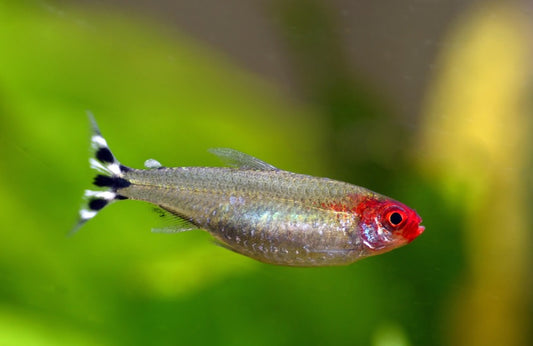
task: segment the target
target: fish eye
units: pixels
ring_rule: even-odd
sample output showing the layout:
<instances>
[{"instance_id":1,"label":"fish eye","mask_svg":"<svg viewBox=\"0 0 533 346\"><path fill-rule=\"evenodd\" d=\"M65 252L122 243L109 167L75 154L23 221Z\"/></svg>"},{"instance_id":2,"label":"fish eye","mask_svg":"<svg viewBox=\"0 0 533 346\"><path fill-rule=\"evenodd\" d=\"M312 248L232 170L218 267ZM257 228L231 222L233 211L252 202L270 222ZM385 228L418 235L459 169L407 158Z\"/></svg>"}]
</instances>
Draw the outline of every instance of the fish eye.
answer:
<instances>
[{"instance_id":1,"label":"fish eye","mask_svg":"<svg viewBox=\"0 0 533 346\"><path fill-rule=\"evenodd\" d=\"M403 216L398 212L391 212L393 213L389 214L389 221L392 226L397 226L402 223L403 219Z\"/></svg>"}]
</instances>

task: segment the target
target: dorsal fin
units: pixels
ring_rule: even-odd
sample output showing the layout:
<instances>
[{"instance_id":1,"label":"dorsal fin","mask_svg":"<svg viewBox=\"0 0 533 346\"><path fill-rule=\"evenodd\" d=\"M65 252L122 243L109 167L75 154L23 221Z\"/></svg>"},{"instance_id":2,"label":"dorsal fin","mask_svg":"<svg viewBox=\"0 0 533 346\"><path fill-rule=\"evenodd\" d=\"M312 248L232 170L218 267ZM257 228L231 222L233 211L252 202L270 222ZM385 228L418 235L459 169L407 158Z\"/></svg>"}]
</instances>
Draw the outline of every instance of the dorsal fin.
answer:
<instances>
[{"instance_id":1,"label":"dorsal fin","mask_svg":"<svg viewBox=\"0 0 533 346\"><path fill-rule=\"evenodd\" d=\"M281 170L259 159L239 151L233 149L227 148L212 148L208 151L217 156L227 164L233 167L244 169L263 170L272 171Z\"/></svg>"}]
</instances>

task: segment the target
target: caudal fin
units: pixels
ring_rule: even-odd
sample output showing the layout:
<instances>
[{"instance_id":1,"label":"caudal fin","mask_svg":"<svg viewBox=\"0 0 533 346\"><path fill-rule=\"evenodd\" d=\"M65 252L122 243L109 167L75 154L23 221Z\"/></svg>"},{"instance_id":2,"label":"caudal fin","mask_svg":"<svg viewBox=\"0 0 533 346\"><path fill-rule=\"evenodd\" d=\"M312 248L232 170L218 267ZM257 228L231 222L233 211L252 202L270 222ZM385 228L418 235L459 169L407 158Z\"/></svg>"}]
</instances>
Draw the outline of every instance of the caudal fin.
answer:
<instances>
[{"instance_id":1,"label":"caudal fin","mask_svg":"<svg viewBox=\"0 0 533 346\"><path fill-rule=\"evenodd\" d=\"M86 222L94 217L98 212L111 203L117 200L125 199L127 198L117 193L117 189L129 186L130 184L127 180L123 178L123 174L131 169L120 164L109 148L105 139L102 135L91 112L88 111L87 114L91 123L92 130L91 139L91 145L92 153L89 161L91 167L100 173L94 178L93 185L102 189L98 190L86 190L84 194L84 203L79 212L79 219L76 225L70 233L74 233Z\"/></svg>"}]
</instances>

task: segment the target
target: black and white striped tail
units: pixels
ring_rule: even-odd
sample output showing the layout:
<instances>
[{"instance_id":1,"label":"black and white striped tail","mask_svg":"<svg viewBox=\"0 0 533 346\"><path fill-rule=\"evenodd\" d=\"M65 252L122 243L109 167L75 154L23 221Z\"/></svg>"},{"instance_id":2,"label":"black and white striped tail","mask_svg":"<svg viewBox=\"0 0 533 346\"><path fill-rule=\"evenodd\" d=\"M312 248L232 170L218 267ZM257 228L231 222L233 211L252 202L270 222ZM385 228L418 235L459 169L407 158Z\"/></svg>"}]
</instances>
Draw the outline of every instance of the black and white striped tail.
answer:
<instances>
[{"instance_id":1,"label":"black and white striped tail","mask_svg":"<svg viewBox=\"0 0 533 346\"><path fill-rule=\"evenodd\" d=\"M118 189L131 185L127 180L123 178L123 174L129 170L129 168L120 164L112 153L98 127L92 113L87 112L91 123L92 128L91 143L92 155L89 160L91 168L96 169L99 173L94 179L93 184L102 189L98 190L85 190L84 197L85 202L79 212L79 221L70 233L74 233L86 222L92 218L107 205L116 200L125 199L127 198L117 193Z\"/></svg>"}]
</instances>

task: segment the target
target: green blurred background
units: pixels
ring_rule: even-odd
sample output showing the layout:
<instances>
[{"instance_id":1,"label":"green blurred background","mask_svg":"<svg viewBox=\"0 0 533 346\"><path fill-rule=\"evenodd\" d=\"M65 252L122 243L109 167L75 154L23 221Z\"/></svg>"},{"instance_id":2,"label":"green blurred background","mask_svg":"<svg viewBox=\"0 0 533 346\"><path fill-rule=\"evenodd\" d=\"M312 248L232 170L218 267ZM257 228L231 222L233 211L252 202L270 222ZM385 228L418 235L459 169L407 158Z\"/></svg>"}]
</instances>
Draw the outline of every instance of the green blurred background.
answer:
<instances>
[{"instance_id":1,"label":"green blurred background","mask_svg":"<svg viewBox=\"0 0 533 346\"><path fill-rule=\"evenodd\" d=\"M0 0L0 208L3 222L0 233L0 345L524 345L533 343L532 179L531 16L533 7L529 1L450 1L362 2L313 0L229 1L16 1ZM285 268L260 263L213 245L205 231L158 235L149 231L160 222L147 204L132 202L119 203L107 208L73 237L65 236L75 221L81 197L92 176L87 164L89 127L85 111L92 110L117 157L128 166L141 167L146 158L155 158L167 166L219 165L219 161L205 150L212 147L230 147L247 152L284 169L347 181L389 195L415 208L425 221L426 233L406 247L344 267L322 268Z\"/></svg>"}]
</instances>

